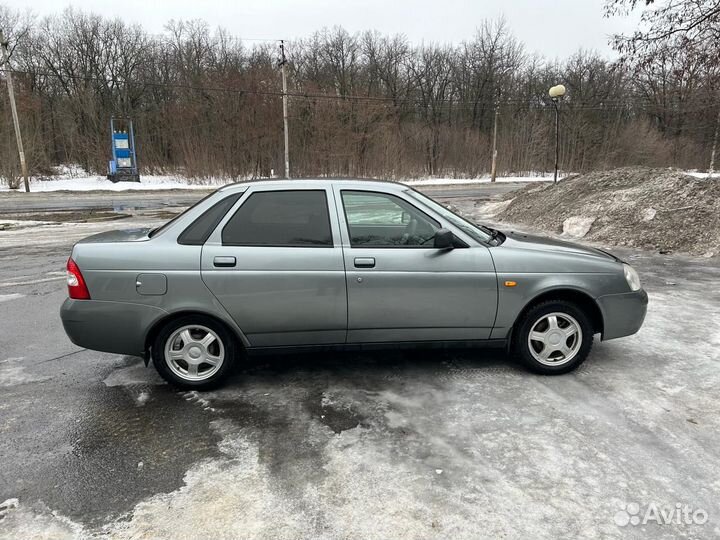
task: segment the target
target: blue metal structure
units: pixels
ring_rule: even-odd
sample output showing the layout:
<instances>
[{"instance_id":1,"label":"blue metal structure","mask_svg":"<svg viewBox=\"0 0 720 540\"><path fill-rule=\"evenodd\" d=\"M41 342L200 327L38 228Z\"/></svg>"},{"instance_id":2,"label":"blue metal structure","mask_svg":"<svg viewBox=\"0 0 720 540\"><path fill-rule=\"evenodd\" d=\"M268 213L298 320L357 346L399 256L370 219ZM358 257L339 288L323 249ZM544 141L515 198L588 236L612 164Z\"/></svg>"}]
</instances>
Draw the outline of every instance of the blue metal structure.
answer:
<instances>
[{"instance_id":1,"label":"blue metal structure","mask_svg":"<svg viewBox=\"0 0 720 540\"><path fill-rule=\"evenodd\" d=\"M139 172L137 164L134 133L132 120L125 118L111 118L110 122L111 144L111 149L112 159L109 161L107 178L113 182L124 181L131 181L140 182Z\"/></svg>"}]
</instances>

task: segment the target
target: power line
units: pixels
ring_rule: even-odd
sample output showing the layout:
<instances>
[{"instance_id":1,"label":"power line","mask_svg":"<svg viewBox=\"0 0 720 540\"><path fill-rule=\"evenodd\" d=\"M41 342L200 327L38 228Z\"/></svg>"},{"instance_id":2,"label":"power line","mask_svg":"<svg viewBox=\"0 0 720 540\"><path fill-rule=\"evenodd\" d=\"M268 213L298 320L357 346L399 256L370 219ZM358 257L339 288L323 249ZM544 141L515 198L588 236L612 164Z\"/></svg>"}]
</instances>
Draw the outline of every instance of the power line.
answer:
<instances>
[{"instance_id":1,"label":"power line","mask_svg":"<svg viewBox=\"0 0 720 540\"><path fill-rule=\"evenodd\" d=\"M388 106L411 105L418 105L428 108L451 107L459 110L478 107L495 108L495 102L450 98L438 98L377 96L350 94L332 94L289 91L285 94L291 98L310 100L330 100L343 102L348 101L384 104ZM91 81L117 85L132 85L157 88L171 88L192 91L255 95L271 97L283 97L284 93L280 90L262 90L243 88L236 88L150 81L132 81L110 77L61 74L49 71L11 69L11 73L20 75L53 77L60 80ZM658 110L663 108L642 98L629 98L625 99L609 99L597 104L576 104L571 101L567 101L562 105L570 111L619 111ZM514 98L504 100L499 104L499 108L515 107L518 111L527 110L553 110L549 102L536 98ZM696 107L689 109L683 109L683 113L700 112L718 108L716 104L709 104L703 107ZM7 72L7 69L0 69L0 72Z\"/></svg>"},{"instance_id":2,"label":"power line","mask_svg":"<svg viewBox=\"0 0 720 540\"><path fill-rule=\"evenodd\" d=\"M244 41L263 42L274 42L283 41L287 44L296 41L283 38L257 37L245 37L237 35L229 34L223 32L221 33L216 32L215 34L207 34L202 36L210 40L222 36L240 42ZM182 35L184 34L174 35L170 30L166 33L147 33L146 36L153 38L161 38L165 39L170 38L179 38L182 40L184 36L186 40L190 37Z\"/></svg>"}]
</instances>

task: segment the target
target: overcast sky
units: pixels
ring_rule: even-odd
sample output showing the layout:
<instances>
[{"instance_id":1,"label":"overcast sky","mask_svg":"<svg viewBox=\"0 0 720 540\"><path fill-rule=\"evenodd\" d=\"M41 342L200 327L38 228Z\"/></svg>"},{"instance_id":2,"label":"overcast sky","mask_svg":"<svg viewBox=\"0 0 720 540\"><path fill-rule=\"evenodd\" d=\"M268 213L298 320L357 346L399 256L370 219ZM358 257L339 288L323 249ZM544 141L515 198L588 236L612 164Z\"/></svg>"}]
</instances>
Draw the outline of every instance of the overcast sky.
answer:
<instances>
[{"instance_id":1,"label":"overcast sky","mask_svg":"<svg viewBox=\"0 0 720 540\"><path fill-rule=\"evenodd\" d=\"M566 56L580 48L598 51L608 56L615 56L608 44L608 36L613 33L632 30L636 20L603 17L603 0L308 0L301 1L282 0L0 0L4 4L16 9L30 9L38 15L56 13L69 6L142 24L151 33L160 33L169 19L204 19L214 26L224 26L231 34L245 38L292 38L303 37L325 26L341 25L352 32L373 29L385 34L403 33L414 43L425 42L456 43L470 38L482 19L494 19L504 15L513 33L532 51L536 51L552 58Z\"/></svg>"}]
</instances>

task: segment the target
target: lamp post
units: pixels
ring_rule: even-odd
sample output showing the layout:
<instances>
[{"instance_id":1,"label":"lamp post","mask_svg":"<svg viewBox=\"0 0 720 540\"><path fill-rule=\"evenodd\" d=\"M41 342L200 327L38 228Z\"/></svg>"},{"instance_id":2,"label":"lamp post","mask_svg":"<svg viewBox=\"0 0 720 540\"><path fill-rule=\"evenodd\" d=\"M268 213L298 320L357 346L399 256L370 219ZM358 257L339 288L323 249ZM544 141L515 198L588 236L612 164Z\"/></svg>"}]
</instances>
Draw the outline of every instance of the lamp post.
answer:
<instances>
[{"instance_id":1,"label":"lamp post","mask_svg":"<svg viewBox=\"0 0 720 540\"><path fill-rule=\"evenodd\" d=\"M559 162L559 111L558 102L565 96L566 90L565 85L556 85L549 89L549 95L553 103L555 110L555 131L556 139L555 158L554 179L554 183L557 183Z\"/></svg>"}]
</instances>

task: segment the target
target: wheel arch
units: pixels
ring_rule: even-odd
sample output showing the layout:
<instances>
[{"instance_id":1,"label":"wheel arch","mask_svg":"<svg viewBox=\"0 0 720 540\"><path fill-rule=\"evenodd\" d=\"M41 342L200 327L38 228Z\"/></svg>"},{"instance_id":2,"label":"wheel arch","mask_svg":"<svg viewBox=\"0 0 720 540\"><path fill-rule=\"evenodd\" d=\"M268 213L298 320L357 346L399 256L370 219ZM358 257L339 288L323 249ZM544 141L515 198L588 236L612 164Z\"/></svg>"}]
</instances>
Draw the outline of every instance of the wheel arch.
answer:
<instances>
[{"instance_id":1,"label":"wheel arch","mask_svg":"<svg viewBox=\"0 0 720 540\"><path fill-rule=\"evenodd\" d=\"M587 293L581 290L569 287L556 287L539 293L526 302L524 306L519 312L514 321L508 339L508 345L512 342L518 324L530 309L543 302L560 300L574 303L587 314L591 321L594 333L598 333L602 334L604 331L604 321L602 312L599 305L593 297Z\"/></svg>"},{"instance_id":2,"label":"wheel arch","mask_svg":"<svg viewBox=\"0 0 720 540\"><path fill-rule=\"evenodd\" d=\"M195 309L188 309L168 313L154 322L147 331L144 341L144 357L147 363L150 357L150 351L153 342L162 328L172 321L183 317L197 315L210 318L223 326L231 335L235 337L237 345L242 348L248 347L249 343L243 332L235 325L212 313Z\"/></svg>"}]
</instances>

